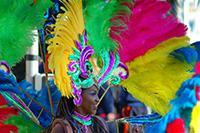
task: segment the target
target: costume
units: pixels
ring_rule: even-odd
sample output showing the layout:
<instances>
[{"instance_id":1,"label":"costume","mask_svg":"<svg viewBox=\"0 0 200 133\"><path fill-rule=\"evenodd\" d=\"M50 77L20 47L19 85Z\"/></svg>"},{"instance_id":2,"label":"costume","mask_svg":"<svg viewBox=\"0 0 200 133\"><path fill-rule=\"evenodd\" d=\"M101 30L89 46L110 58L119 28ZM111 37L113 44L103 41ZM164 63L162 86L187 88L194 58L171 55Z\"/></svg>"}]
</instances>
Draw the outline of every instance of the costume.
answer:
<instances>
[{"instance_id":1,"label":"costume","mask_svg":"<svg viewBox=\"0 0 200 133\"><path fill-rule=\"evenodd\" d=\"M179 22L173 15L169 13L170 6L166 1L154 0L138 0L134 1L130 0L121 1L115 0L108 1L100 0L94 0L84 1L85 5L83 8L81 0L69 0L68 2L61 0L55 2L62 5L56 7L57 18L52 20L52 22L47 24L50 28L49 35L40 39L49 44L48 49L49 58L48 59L50 69L55 75L55 83L62 95L68 98L73 97L75 105L79 106L82 102L81 94L84 88L88 88L95 84L101 86L108 81L112 84L117 84L121 81L119 80L129 78L122 83L132 95L153 109L157 113L148 115L121 119L121 122L126 122L145 126L145 132L160 132L171 131L178 121L183 121L187 122L186 127L191 127L195 132L199 132L199 114L199 102L197 103L199 91L199 71L194 72L195 65L198 69L199 53L199 43L189 46L189 38L185 35L187 29L185 25ZM48 113L42 115L43 117L37 118L34 109L27 108L28 102L26 102L23 94L18 91L19 87L8 67L4 63L0 65L7 68L6 71L0 71L3 76L0 76L1 82L1 93L9 102L34 121L40 125L49 118ZM29 38L21 41L25 37L29 37L30 31L34 29L35 25L31 26L33 14L29 14L32 8L22 15L22 19L15 17L21 14L22 9L30 9L26 7L13 9L20 9L13 12L17 15L11 18L16 18L15 24L20 25L15 28L21 28L21 22L28 22L23 25L26 32L21 35L16 32L17 38L13 38L8 30L1 30L7 33L0 36L1 43L0 48L4 51L10 51L13 45L9 45L9 48L2 46L9 43L11 39L20 41L15 43L26 49L27 40L32 40ZM5 60L11 65L22 57L23 53L20 52L19 56L12 57L13 52L6 55L1 52L0 59ZM0 4L0 12L6 16L13 16L13 14L5 14L4 7L7 1ZM0 20L7 23L9 22L12 29L12 19L4 20L2 16ZM95 75L93 69L96 64L101 68ZM78 118L76 114L73 118L80 122L86 122ZM9 1L12 8L17 5ZM192 119L186 117L187 112L190 117L192 113ZM95 59L98 63L94 63L90 59ZM84 125L91 124L90 119ZM42 1L38 1L33 4L37 4Z\"/></svg>"},{"instance_id":2,"label":"costume","mask_svg":"<svg viewBox=\"0 0 200 133\"><path fill-rule=\"evenodd\" d=\"M58 14L55 24L49 26L54 27L53 31L50 33L54 36L47 41L51 44L48 47L48 52L50 55L48 60L49 64L49 67L55 75L55 82L60 90L62 95L67 97L76 96L81 93L81 88L87 88L91 86L96 82L98 86L100 86L109 80L109 83L116 84L120 82L115 80L124 77L120 75L118 76L119 70L113 74L113 71L119 67L121 67L117 53L112 52L110 49L104 52L104 56L100 56L103 62L103 66L99 73L96 75L93 74L93 68L92 64L89 59L95 51L94 51L92 47L87 44L88 41L87 36L87 30L85 30L83 17L82 6L82 1L78 0L79 1L68 1L70 2L61 1L64 6L60 8L65 12Z\"/></svg>"},{"instance_id":3,"label":"costume","mask_svg":"<svg viewBox=\"0 0 200 133\"><path fill-rule=\"evenodd\" d=\"M105 51L98 56L103 62L102 67L98 74L94 75L93 65L90 59L93 53L95 52L92 46L88 45L87 31L84 26L83 9L81 0L71 0L67 2L62 0L60 1L62 4L61 8L63 12L59 13L54 24L48 25L54 29L50 33L53 37L47 40L50 45L47 48L49 56L48 61L49 67L54 74L55 83L60 91L62 95L68 98L73 97L73 101L76 107L82 105L82 97L81 93L94 85L101 87L107 80L111 84L119 84L120 78L124 78L123 75L119 75L121 71L114 71L118 68L121 67L121 63L119 62L119 58L117 53L109 49ZM81 131L85 132L91 129L87 127L94 124L94 116L89 115L85 117L78 113L74 111L72 115L73 120L77 121L82 124L81 129L86 128ZM73 127L73 122L69 124Z\"/></svg>"}]
</instances>

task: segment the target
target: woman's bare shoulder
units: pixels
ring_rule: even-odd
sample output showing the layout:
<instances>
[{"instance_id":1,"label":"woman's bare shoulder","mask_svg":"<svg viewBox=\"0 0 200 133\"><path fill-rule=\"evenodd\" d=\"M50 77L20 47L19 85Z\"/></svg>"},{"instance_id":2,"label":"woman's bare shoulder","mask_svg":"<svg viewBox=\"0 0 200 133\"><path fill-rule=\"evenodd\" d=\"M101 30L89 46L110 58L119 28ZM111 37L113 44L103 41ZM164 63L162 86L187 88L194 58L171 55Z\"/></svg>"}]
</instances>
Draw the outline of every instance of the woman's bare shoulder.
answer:
<instances>
[{"instance_id":1,"label":"woman's bare shoulder","mask_svg":"<svg viewBox=\"0 0 200 133\"><path fill-rule=\"evenodd\" d=\"M56 124L52 127L52 129L51 133L64 133L64 129L61 125L61 124L58 123Z\"/></svg>"},{"instance_id":2,"label":"woman's bare shoulder","mask_svg":"<svg viewBox=\"0 0 200 133\"><path fill-rule=\"evenodd\" d=\"M72 133L72 131L73 133L72 128L70 124L69 121L65 120L67 119L60 118L58 118L54 120L52 124L52 129L51 133Z\"/></svg>"}]
</instances>

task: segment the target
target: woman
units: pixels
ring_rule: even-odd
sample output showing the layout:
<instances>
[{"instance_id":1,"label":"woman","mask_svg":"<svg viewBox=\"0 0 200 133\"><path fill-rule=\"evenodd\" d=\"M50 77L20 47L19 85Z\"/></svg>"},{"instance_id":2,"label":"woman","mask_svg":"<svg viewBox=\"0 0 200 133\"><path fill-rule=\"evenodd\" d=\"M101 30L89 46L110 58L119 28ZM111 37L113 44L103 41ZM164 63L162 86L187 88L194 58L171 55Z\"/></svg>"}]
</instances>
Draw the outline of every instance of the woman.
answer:
<instances>
[{"instance_id":1,"label":"woman","mask_svg":"<svg viewBox=\"0 0 200 133\"><path fill-rule=\"evenodd\" d=\"M48 66L54 74L54 80L56 85L61 93L62 97L58 106L56 119L52 122L52 133L73 132L79 132L88 133L93 132L98 133L104 133L108 132L105 122L95 115L97 110L97 107L99 100L97 93L98 93L98 86L102 86L105 82L110 81L111 84L118 83L121 74L117 73L116 75L111 75L114 69L120 66L118 59L113 52L109 52L102 56L103 60L106 65L102 65L104 66L97 75L95 75L92 62L91 62L90 58L95 51L88 43L87 34L84 23L82 5L82 0L59 0L63 5L59 8L62 10L57 16L55 24L51 24L52 31L49 33L53 36L46 41L49 45L47 49L49 55L48 62Z\"/></svg>"},{"instance_id":2,"label":"woman","mask_svg":"<svg viewBox=\"0 0 200 133\"><path fill-rule=\"evenodd\" d=\"M82 94L82 98L83 100L81 105L79 106L75 106L72 98L68 99L66 97L62 97L58 106L57 115L56 113L57 117L54 121L52 125L52 129L51 133L79 133L83 132L84 133L90 133L94 132L99 133L108 133L108 130L106 124L103 119L100 119L100 117L95 116L97 109L97 104L99 101L98 93L98 89L96 85L93 85L93 86L87 89L83 89Z\"/></svg>"}]
</instances>

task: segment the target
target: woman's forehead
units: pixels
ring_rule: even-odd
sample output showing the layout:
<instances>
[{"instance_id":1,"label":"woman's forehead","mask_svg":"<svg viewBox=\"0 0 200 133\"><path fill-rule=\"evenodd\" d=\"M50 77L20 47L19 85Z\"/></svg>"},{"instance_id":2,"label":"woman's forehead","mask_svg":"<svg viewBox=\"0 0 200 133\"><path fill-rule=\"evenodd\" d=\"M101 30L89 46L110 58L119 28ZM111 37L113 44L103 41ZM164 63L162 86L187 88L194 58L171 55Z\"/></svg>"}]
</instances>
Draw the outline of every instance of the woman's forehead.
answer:
<instances>
[{"instance_id":1,"label":"woman's forehead","mask_svg":"<svg viewBox=\"0 0 200 133\"><path fill-rule=\"evenodd\" d=\"M95 85L94 85L88 89L92 90L98 90L98 87Z\"/></svg>"},{"instance_id":2,"label":"woman's forehead","mask_svg":"<svg viewBox=\"0 0 200 133\"><path fill-rule=\"evenodd\" d=\"M92 86L86 89L82 89L85 91L92 91L93 90L98 91L98 87L95 85Z\"/></svg>"}]
</instances>

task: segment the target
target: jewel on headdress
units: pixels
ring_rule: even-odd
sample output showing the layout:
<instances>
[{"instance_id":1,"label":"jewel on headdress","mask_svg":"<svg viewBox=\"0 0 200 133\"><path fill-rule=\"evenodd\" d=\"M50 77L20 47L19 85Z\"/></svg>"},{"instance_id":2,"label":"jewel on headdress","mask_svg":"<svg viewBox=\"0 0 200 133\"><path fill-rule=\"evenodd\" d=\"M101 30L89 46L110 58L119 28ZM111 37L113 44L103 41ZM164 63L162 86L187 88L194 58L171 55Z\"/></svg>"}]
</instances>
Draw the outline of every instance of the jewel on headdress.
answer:
<instances>
[{"instance_id":1,"label":"jewel on headdress","mask_svg":"<svg viewBox=\"0 0 200 133\"><path fill-rule=\"evenodd\" d=\"M8 64L4 61L0 61L0 70L2 70L6 72L6 73L10 73L11 70Z\"/></svg>"}]
</instances>

